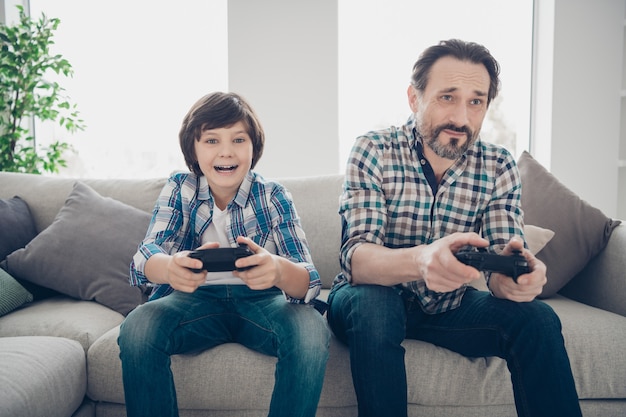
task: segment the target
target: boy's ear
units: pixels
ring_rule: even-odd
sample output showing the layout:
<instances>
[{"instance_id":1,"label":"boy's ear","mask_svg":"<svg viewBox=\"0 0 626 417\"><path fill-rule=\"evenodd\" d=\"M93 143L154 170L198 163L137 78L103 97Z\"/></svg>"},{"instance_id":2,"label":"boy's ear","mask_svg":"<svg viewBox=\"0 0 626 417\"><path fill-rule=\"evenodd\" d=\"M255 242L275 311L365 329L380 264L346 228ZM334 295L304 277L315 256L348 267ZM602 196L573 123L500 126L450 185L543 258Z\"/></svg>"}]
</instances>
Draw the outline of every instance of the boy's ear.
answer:
<instances>
[{"instance_id":1,"label":"boy's ear","mask_svg":"<svg viewBox=\"0 0 626 417\"><path fill-rule=\"evenodd\" d=\"M411 85L410 84L407 90L407 94L409 105L413 113L417 112L419 107L418 104L419 102L418 97L418 93L416 89L416 88Z\"/></svg>"}]
</instances>

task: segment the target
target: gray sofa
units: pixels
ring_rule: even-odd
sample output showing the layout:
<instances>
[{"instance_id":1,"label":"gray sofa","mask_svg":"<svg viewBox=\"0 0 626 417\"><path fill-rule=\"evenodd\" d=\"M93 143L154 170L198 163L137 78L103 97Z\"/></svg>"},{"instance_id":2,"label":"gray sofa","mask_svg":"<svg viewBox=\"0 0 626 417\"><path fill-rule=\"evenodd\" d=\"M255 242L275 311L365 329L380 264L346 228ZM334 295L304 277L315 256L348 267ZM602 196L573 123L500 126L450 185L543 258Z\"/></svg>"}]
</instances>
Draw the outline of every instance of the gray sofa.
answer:
<instances>
[{"instance_id":1,"label":"gray sofa","mask_svg":"<svg viewBox=\"0 0 626 417\"><path fill-rule=\"evenodd\" d=\"M125 415L124 398L116 337L124 315L100 302L98 292L94 300L81 299L81 294L71 296L58 292L24 304L0 318L0 417L55 416L88 416L109 417ZM613 230L607 245L562 291L546 300L560 316L584 416L625 416L626 409L626 225L622 224ZM515 416L510 378L504 361L498 358L467 358L423 342L406 340L404 344L409 378L409 415L414 416ZM222 417L265 416L272 388L275 359L252 351L236 344L226 344L201 353L175 356L172 364L177 386L181 416L217 416ZM313 257L327 291L339 267L340 220L337 214L337 203L342 181L340 174L306 178L285 178L281 180L292 193L311 247ZM39 234L52 224L72 190L77 179L20 174L0 173L0 200L18 195L27 202ZM348 349L333 337L318 416L356 416L356 401L352 386ZM160 179L108 180L85 179L79 180L98 193L148 213L165 181ZM66 256L64 243L47 244L46 251L56 259ZM88 267L82 273L96 281L100 272ZM109 248L102 247L99 256L106 257ZM108 209L112 218L125 215ZM83 224L80 234L90 233Z\"/></svg>"}]
</instances>

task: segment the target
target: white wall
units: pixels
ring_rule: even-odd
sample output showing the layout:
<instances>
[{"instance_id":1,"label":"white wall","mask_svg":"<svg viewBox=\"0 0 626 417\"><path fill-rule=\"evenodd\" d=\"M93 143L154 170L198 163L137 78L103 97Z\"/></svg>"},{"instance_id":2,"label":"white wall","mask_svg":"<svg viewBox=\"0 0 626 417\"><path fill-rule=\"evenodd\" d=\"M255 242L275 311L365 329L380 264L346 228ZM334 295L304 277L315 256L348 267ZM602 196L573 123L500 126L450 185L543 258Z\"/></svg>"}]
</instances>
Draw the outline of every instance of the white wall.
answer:
<instances>
[{"instance_id":1,"label":"white wall","mask_svg":"<svg viewBox=\"0 0 626 417\"><path fill-rule=\"evenodd\" d=\"M622 75L622 44L624 25L624 0L535 0L536 11L534 108L533 113L535 120L531 133L531 153L569 188L609 216L617 217L618 163L620 116L620 94ZM268 133L266 151L258 170L269 176L297 175L301 172L320 174L337 172L337 158L337 0L327 0L314 2L282 0L259 2L252 0L229 0L229 86L231 90L244 92L258 111ZM311 114L310 122L303 125L301 114ZM290 103L276 97L293 97ZM263 14L262 10L276 10L274 14ZM291 138L297 138L299 145L294 146Z\"/></svg>"},{"instance_id":2,"label":"white wall","mask_svg":"<svg viewBox=\"0 0 626 417\"><path fill-rule=\"evenodd\" d=\"M531 138L531 153L569 188L610 217L617 217L618 165L620 118L620 92L622 80L622 49L625 9L625 0L536 0L538 15L536 36L534 118L535 122Z\"/></svg>"},{"instance_id":3,"label":"white wall","mask_svg":"<svg viewBox=\"0 0 626 417\"><path fill-rule=\"evenodd\" d=\"M255 170L267 177L314 175L336 173L339 165L338 139L337 0L318 0L314 1L298 0L228 0L228 10L229 90L240 93L246 98L257 112L266 133L265 152Z\"/></svg>"}]
</instances>

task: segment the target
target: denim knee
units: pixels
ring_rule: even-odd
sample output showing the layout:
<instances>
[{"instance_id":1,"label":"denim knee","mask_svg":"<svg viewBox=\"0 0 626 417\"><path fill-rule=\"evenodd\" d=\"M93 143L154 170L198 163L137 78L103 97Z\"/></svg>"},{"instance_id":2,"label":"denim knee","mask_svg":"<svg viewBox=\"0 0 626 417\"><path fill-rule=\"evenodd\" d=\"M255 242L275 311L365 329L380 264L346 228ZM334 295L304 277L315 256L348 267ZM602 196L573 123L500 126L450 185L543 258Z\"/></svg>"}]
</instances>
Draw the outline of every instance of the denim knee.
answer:
<instances>
[{"instance_id":1,"label":"denim knee","mask_svg":"<svg viewBox=\"0 0 626 417\"><path fill-rule=\"evenodd\" d=\"M353 286L346 284L335 291L329 301L328 322L339 339L347 343L350 338L367 337L367 343L371 345L385 345L390 342L401 343L405 336L406 314L403 300L395 288L376 285L359 285Z\"/></svg>"},{"instance_id":2,"label":"denim knee","mask_svg":"<svg viewBox=\"0 0 626 417\"><path fill-rule=\"evenodd\" d=\"M288 329L283 337L304 355L310 352L327 351L330 343L330 331L325 319L312 306L296 305L289 305L292 311L289 315L293 320L290 325L291 329Z\"/></svg>"},{"instance_id":3,"label":"denim knee","mask_svg":"<svg viewBox=\"0 0 626 417\"><path fill-rule=\"evenodd\" d=\"M153 307L149 303L140 306L131 311L120 325L119 335L117 340L122 354L131 354L142 355L144 350L149 346L153 345L157 338L157 333L159 329L158 321L154 320L154 315L151 311Z\"/></svg>"}]
</instances>

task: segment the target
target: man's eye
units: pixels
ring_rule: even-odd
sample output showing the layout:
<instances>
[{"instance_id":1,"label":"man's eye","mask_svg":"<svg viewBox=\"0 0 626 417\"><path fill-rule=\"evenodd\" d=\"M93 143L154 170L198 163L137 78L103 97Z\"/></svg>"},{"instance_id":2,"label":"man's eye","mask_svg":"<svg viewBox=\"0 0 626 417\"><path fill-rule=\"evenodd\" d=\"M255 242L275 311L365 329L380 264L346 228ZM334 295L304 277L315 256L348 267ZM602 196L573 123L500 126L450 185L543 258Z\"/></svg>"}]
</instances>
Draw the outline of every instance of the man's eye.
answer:
<instances>
[{"instance_id":1,"label":"man's eye","mask_svg":"<svg viewBox=\"0 0 626 417\"><path fill-rule=\"evenodd\" d=\"M480 99L475 99L471 101L471 104L474 105L480 105L482 104L482 100Z\"/></svg>"},{"instance_id":2,"label":"man's eye","mask_svg":"<svg viewBox=\"0 0 626 417\"><path fill-rule=\"evenodd\" d=\"M233 141L235 141L235 143L243 143L247 140L244 138L237 138Z\"/></svg>"}]
</instances>

